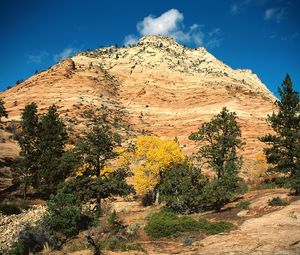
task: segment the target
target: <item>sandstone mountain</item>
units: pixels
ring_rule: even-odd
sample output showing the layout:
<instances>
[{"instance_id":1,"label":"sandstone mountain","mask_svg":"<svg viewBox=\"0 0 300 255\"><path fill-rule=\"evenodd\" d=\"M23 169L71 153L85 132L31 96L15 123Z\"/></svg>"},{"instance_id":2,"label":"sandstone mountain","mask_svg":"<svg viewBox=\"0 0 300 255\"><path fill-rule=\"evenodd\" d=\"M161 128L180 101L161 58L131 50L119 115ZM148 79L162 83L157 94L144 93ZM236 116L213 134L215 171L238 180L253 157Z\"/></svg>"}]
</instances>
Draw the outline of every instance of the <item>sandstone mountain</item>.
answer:
<instances>
[{"instance_id":1,"label":"sandstone mountain","mask_svg":"<svg viewBox=\"0 0 300 255\"><path fill-rule=\"evenodd\" d=\"M275 98L258 77L249 70L235 70L217 59L203 48L190 49L179 44L171 38L160 36L145 36L134 46L119 47L113 46L80 53L61 62L33 76L22 83L0 94L4 101L9 114L9 120L20 120L20 111L27 104L33 101L37 103L40 110L44 111L50 104L56 104L69 129L78 133L85 129L86 124L83 117L83 112L88 109L100 110L101 106L107 107L113 116L123 115L137 134L146 130L160 136L172 138L177 136L184 152L190 155L195 149L194 143L188 140L188 136L192 131L196 131L201 123L208 120L225 106L238 114L244 140L246 145L243 153L246 157L244 173L249 172L250 167L254 172L256 158L262 151L262 145L257 138L270 130L265 120L267 115L273 111ZM124 132L129 128L122 126Z\"/></svg>"}]
</instances>

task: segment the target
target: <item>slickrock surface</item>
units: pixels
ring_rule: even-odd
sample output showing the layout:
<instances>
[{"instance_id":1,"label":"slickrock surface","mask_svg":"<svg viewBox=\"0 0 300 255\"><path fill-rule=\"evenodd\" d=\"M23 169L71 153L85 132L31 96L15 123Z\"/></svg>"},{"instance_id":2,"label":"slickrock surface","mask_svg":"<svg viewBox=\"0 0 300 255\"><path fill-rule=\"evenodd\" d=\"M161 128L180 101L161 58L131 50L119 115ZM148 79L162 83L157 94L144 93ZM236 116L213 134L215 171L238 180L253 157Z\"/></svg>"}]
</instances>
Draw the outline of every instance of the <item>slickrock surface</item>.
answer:
<instances>
[{"instance_id":1,"label":"slickrock surface","mask_svg":"<svg viewBox=\"0 0 300 255\"><path fill-rule=\"evenodd\" d=\"M221 255L233 254L242 255L246 254L257 255L296 255L300 254L300 201L298 201L280 210L263 216L264 217L250 219L244 222L238 230L221 236L213 236L206 238L198 243L199 247L199 253L188 253L191 254Z\"/></svg>"},{"instance_id":2,"label":"slickrock surface","mask_svg":"<svg viewBox=\"0 0 300 255\"><path fill-rule=\"evenodd\" d=\"M0 95L5 101L11 119L19 119L20 111L28 102L35 101L43 111L50 105L54 103L59 106L60 111L70 130L80 131L85 128L82 116L83 111L90 108L97 109L102 105L106 106L112 110L111 114L118 112L124 114L136 132L149 131L157 135L172 138L177 136L184 152L190 154L195 151L195 144L188 140L188 136L192 131L196 131L201 123L208 120L225 106L238 114L241 127L246 145L243 153L247 158L244 168L244 173L255 172L254 164L257 156L262 152L262 145L256 138L270 131L265 121L266 116L274 110L273 102L275 98L257 76L249 70L234 70L222 62L218 60L203 48L191 49L184 47L171 38L159 36L146 36L140 40L137 45L118 48L114 46L81 53L63 61L45 71L33 76L19 85L8 90Z\"/></svg>"}]
</instances>

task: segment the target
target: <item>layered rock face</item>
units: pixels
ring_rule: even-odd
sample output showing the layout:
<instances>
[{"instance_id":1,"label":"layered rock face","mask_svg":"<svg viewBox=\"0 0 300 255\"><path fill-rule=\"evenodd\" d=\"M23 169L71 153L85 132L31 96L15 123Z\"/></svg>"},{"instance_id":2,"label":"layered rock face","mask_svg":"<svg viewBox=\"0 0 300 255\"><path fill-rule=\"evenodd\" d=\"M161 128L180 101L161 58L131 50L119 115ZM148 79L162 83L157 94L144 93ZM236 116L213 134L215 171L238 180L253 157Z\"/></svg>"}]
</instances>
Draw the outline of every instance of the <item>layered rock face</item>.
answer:
<instances>
[{"instance_id":1,"label":"layered rock face","mask_svg":"<svg viewBox=\"0 0 300 255\"><path fill-rule=\"evenodd\" d=\"M19 85L2 93L1 96L5 101L11 119L19 119L20 111L28 102L35 101L43 111L53 103L57 105L68 126L76 131L84 128L83 111L89 108L96 109L103 105L111 109L111 114L118 112L124 114L134 130L138 133L148 131L156 135L171 138L178 138L184 152L190 154L195 151L195 144L188 140L188 135L192 132L197 130L202 123L221 111L222 107L226 106L229 110L237 113L242 130L243 138L246 143L243 155L253 163L257 155L262 152L262 145L256 138L270 131L265 119L274 109L274 103L275 98L258 77L249 70L234 70L222 62L218 60L203 48L192 49L184 47L171 38L159 36L146 36L141 39L137 45L119 48L114 46L81 53L61 62L47 70L35 75Z\"/></svg>"}]
</instances>

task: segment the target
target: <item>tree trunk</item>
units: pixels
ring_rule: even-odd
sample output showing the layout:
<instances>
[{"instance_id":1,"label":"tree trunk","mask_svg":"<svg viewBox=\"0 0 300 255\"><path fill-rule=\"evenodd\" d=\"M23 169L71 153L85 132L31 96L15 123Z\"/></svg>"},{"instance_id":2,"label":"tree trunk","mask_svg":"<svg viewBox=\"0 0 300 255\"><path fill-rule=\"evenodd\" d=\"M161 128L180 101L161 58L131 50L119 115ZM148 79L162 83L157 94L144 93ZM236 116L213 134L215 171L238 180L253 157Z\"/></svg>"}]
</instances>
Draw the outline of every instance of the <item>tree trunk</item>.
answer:
<instances>
[{"instance_id":1,"label":"tree trunk","mask_svg":"<svg viewBox=\"0 0 300 255\"><path fill-rule=\"evenodd\" d=\"M155 190L155 205L158 205L159 203L159 190L157 190L159 189Z\"/></svg>"},{"instance_id":2,"label":"tree trunk","mask_svg":"<svg viewBox=\"0 0 300 255\"><path fill-rule=\"evenodd\" d=\"M97 194L97 200L96 198L97 208L99 216L101 215L102 208L101 207L101 199L100 194Z\"/></svg>"},{"instance_id":3,"label":"tree trunk","mask_svg":"<svg viewBox=\"0 0 300 255\"><path fill-rule=\"evenodd\" d=\"M93 255L100 255L103 253L101 253L99 245L96 244L94 240L90 234L89 233L86 237L88 242L94 249Z\"/></svg>"},{"instance_id":4,"label":"tree trunk","mask_svg":"<svg viewBox=\"0 0 300 255\"><path fill-rule=\"evenodd\" d=\"M25 176L24 181L23 195L23 199L26 200L27 196L28 183L26 179L26 178Z\"/></svg>"},{"instance_id":5,"label":"tree trunk","mask_svg":"<svg viewBox=\"0 0 300 255\"><path fill-rule=\"evenodd\" d=\"M216 212L220 212L222 207L222 204L220 200L218 200L215 204L215 208Z\"/></svg>"}]
</instances>

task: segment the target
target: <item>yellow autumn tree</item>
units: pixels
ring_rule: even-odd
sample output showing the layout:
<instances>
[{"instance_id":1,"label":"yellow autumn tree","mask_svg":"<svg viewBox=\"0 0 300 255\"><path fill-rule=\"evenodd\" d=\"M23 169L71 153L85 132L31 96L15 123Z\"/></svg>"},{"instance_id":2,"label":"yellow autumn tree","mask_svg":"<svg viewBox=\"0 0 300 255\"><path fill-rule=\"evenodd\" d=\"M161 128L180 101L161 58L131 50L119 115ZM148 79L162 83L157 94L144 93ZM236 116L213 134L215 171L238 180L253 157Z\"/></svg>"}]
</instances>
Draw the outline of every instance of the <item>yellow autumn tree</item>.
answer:
<instances>
[{"instance_id":1,"label":"yellow autumn tree","mask_svg":"<svg viewBox=\"0 0 300 255\"><path fill-rule=\"evenodd\" d=\"M179 145L173 140L168 139L164 139L154 136L139 136L136 141L135 148L134 152L132 152L132 160L134 160L134 165L133 169L134 177L134 186L138 194L144 194L150 191L153 191L157 193L157 185L160 180L161 173L169 168L173 164L179 164L184 162L185 157L181 151Z\"/></svg>"}]
</instances>

